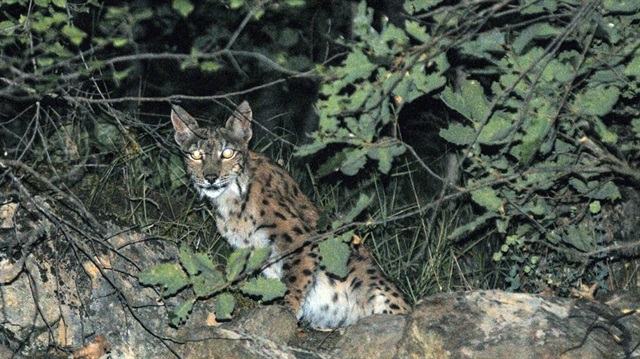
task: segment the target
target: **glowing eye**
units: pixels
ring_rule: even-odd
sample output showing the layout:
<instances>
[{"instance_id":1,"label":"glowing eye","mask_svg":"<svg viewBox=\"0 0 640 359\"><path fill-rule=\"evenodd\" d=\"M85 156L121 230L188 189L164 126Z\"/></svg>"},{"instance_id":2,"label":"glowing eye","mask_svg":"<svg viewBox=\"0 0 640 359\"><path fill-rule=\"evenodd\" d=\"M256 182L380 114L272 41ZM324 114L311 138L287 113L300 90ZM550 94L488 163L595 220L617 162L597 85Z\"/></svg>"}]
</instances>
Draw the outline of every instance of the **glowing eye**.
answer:
<instances>
[{"instance_id":1,"label":"glowing eye","mask_svg":"<svg viewBox=\"0 0 640 359\"><path fill-rule=\"evenodd\" d=\"M221 154L222 158L227 159L228 159L232 158L235 154L236 152L232 149L226 148L228 149L224 149Z\"/></svg>"},{"instance_id":2,"label":"glowing eye","mask_svg":"<svg viewBox=\"0 0 640 359\"><path fill-rule=\"evenodd\" d=\"M190 157L194 160L201 160L203 157L203 155L201 151L199 150L195 150L190 153Z\"/></svg>"}]
</instances>

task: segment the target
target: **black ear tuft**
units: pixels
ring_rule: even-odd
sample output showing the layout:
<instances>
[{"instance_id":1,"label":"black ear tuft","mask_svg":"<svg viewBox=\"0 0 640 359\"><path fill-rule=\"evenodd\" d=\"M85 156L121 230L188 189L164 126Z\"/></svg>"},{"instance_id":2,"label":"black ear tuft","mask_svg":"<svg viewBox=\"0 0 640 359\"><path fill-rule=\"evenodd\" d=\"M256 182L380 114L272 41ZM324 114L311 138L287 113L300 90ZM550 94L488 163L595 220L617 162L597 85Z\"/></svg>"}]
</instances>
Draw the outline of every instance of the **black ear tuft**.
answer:
<instances>
[{"instance_id":1,"label":"black ear tuft","mask_svg":"<svg viewBox=\"0 0 640 359\"><path fill-rule=\"evenodd\" d=\"M252 119L252 111L247 101L243 101L237 108L234 112L228 119L226 125L226 129L233 133L236 137L243 139L246 143L251 139L252 135L251 123Z\"/></svg>"}]
</instances>

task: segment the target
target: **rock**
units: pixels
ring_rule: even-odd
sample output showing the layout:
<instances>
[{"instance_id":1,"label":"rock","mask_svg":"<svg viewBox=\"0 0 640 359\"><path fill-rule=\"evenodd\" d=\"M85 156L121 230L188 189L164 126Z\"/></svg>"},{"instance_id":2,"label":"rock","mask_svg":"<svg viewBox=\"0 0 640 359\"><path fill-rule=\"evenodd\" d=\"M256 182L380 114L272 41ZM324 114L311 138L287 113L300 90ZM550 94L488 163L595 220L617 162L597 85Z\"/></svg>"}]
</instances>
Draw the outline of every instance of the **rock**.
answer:
<instances>
[{"instance_id":1,"label":"rock","mask_svg":"<svg viewBox=\"0 0 640 359\"><path fill-rule=\"evenodd\" d=\"M202 328L190 331L184 345L180 349L180 356L185 359L205 359L214 358L237 359L293 359L297 358L314 359L325 359L334 358L330 355L316 350L297 348L283 344L279 344L264 338L265 333L260 333L260 336L256 336L243 329L232 330L221 328ZM270 327L267 322L262 324L266 329ZM274 324L269 330L278 331ZM237 323L245 321L245 318L239 318ZM273 318L276 324L280 322L277 318ZM277 311L281 313L281 309Z\"/></svg>"},{"instance_id":2,"label":"rock","mask_svg":"<svg viewBox=\"0 0 640 359\"><path fill-rule=\"evenodd\" d=\"M195 317L196 311L192 314L190 322L180 332L178 337L186 343L180 350L181 356L185 358L197 359L202 358L226 358L230 359L239 358L280 358L293 357L292 350L285 345L296 336L297 321L292 312L287 308L276 305L255 308L233 320L218 327L208 327L193 325L199 318Z\"/></svg>"},{"instance_id":3,"label":"rock","mask_svg":"<svg viewBox=\"0 0 640 359\"><path fill-rule=\"evenodd\" d=\"M0 359L22 359L22 357L16 354L9 348L5 346L1 345L0 346Z\"/></svg>"},{"instance_id":4,"label":"rock","mask_svg":"<svg viewBox=\"0 0 640 359\"><path fill-rule=\"evenodd\" d=\"M176 331L169 327L166 307L158 304L158 293L151 288L141 287L136 276L142 266L177 259L177 249L175 243L147 239L139 233L128 232L114 225L107 225L104 233L86 225L86 221L75 212L60 206L50 197L35 196L31 198L23 198L11 217L16 229L4 243L11 243L0 254L0 310L3 318L0 331L0 342L24 357L42 356L67 356L72 352L84 349L101 337L105 348L111 348L111 356L119 358L166 357L172 353L174 343L167 339Z\"/></svg>"},{"instance_id":5,"label":"rock","mask_svg":"<svg viewBox=\"0 0 640 359\"><path fill-rule=\"evenodd\" d=\"M398 347L397 358L533 358L563 358L567 359L624 358L638 340L640 333L640 321L638 317L626 316L624 323L614 318L622 316L620 312L616 313L609 307L590 301L493 291L469 292L437 295L426 299L410 314L404 336ZM609 331L617 332L627 343L619 343Z\"/></svg>"},{"instance_id":6,"label":"rock","mask_svg":"<svg viewBox=\"0 0 640 359\"><path fill-rule=\"evenodd\" d=\"M345 359L352 358L385 359L394 357L398 343L402 337L406 321L406 317L401 315L375 315L363 318L353 325L347 328L336 344L333 353L336 357Z\"/></svg>"},{"instance_id":7,"label":"rock","mask_svg":"<svg viewBox=\"0 0 640 359\"><path fill-rule=\"evenodd\" d=\"M234 322L232 328L239 330L243 330L255 337L261 337L277 344L288 344L295 338L297 326L297 321L295 316L291 310L285 307L276 305L272 305L255 308L238 320Z\"/></svg>"}]
</instances>

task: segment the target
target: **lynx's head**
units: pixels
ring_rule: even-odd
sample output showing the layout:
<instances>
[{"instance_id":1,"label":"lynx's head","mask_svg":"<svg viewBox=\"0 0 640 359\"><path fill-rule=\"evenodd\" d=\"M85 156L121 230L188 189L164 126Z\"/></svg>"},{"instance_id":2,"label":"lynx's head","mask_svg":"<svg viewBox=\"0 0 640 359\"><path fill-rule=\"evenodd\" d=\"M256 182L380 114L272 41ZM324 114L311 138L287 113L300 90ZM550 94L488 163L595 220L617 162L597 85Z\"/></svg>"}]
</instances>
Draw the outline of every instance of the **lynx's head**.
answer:
<instances>
[{"instance_id":1,"label":"lynx's head","mask_svg":"<svg viewBox=\"0 0 640 359\"><path fill-rule=\"evenodd\" d=\"M243 192L243 184L239 179L243 172L249 155L248 143L252 135L251 124L253 112L246 101L241 103L233 114L228 119L224 128L200 128L194 118L179 106L172 106L171 119L175 132L175 140L180 147L184 157L187 172L191 178L197 191L203 196L214 199L227 190L235 191L239 194Z\"/></svg>"}]
</instances>

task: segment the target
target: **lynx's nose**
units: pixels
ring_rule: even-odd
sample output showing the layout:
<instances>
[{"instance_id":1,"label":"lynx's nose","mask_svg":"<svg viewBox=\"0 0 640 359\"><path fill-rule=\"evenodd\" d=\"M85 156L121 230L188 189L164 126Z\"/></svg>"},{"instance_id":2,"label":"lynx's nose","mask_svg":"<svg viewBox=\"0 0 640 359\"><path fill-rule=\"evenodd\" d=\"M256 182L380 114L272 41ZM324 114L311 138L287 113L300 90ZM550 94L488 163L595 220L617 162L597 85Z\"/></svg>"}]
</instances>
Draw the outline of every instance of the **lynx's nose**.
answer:
<instances>
[{"instance_id":1,"label":"lynx's nose","mask_svg":"<svg viewBox=\"0 0 640 359\"><path fill-rule=\"evenodd\" d=\"M209 174L211 175L206 175L205 178L210 184L214 184L218 177L218 176L214 174Z\"/></svg>"}]
</instances>

